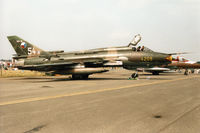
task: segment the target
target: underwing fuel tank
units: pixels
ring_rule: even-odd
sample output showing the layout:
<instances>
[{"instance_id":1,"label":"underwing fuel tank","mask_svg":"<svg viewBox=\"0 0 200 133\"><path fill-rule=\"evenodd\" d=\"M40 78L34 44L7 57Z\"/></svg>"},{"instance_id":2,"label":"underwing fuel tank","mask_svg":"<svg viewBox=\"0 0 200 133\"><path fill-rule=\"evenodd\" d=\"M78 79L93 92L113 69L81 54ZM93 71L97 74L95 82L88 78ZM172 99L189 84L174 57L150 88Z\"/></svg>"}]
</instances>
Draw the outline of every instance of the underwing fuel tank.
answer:
<instances>
[{"instance_id":1,"label":"underwing fuel tank","mask_svg":"<svg viewBox=\"0 0 200 133\"><path fill-rule=\"evenodd\" d=\"M64 74L90 74L97 73L101 73L109 71L109 70L101 68L73 68L75 69L70 69L64 72Z\"/></svg>"}]
</instances>

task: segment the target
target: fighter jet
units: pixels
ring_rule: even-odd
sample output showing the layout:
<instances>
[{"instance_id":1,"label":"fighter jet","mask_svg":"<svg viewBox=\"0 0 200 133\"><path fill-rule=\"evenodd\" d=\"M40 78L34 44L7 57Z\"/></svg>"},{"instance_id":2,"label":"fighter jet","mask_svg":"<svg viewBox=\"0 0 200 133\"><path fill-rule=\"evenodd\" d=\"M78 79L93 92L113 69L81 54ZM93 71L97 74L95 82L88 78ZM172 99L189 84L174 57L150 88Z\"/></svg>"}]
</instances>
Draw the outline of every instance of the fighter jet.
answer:
<instances>
[{"instance_id":1,"label":"fighter jet","mask_svg":"<svg viewBox=\"0 0 200 133\"><path fill-rule=\"evenodd\" d=\"M144 68L143 67L143 71L149 72L153 74L154 75L159 75L159 73L169 72L171 70L181 69L185 69L184 75L188 75L189 73L189 69L193 71L195 70L193 69L200 69L200 64L199 62L191 61L179 56L175 57L177 58L173 58L171 63L167 65L163 65L162 67Z\"/></svg>"},{"instance_id":2,"label":"fighter jet","mask_svg":"<svg viewBox=\"0 0 200 133\"><path fill-rule=\"evenodd\" d=\"M45 51L24 40L19 37L15 36L9 36L7 37L17 54L13 58L15 61L15 65L18 69L39 71L51 73L52 75L57 74L66 75L71 74L73 79L87 79L89 75L96 73L101 73L109 71L105 67L122 67L126 69L131 69L131 70L135 69L139 67L147 68L157 66L166 65L172 62L172 55L165 53L155 52L148 48L143 46L135 47L141 39L141 35L136 35L134 39L127 46L113 47L102 48L86 50L81 51L69 52L64 52L64 50L54 51ZM132 74L133 79L138 76L137 72Z\"/></svg>"},{"instance_id":3,"label":"fighter jet","mask_svg":"<svg viewBox=\"0 0 200 133\"><path fill-rule=\"evenodd\" d=\"M194 73L194 69L200 69L200 64L197 62L185 59L185 58L177 56L177 58L172 60L172 63L168 64L167 67L173 69L185 69L184 75L188 75L189 74L189 70L193 71Z\"/></svg>"}]
</instances>

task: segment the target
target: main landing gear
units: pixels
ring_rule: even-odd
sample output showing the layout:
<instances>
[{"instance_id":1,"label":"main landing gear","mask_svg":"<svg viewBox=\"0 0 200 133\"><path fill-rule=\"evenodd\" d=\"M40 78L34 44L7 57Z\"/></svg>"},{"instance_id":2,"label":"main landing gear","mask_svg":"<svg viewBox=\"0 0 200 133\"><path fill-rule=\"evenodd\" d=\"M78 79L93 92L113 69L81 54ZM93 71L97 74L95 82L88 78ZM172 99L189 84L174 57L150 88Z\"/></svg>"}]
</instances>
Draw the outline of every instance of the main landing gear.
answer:
<instances>
[{"instance_id":1,"label":"main landing gear","mask_svg":"<svg viewBox=\"0 0 200 133\"><path fill-rule=\"evenodd\" d=\"M189 73L188 69L186 69L184 73L184 75L188 75Z\"/></svg>"},{"instance_id":2,"label":"main landing gear","mask_svg":"<svg viewBox=\"0 0 200 133\"><path fill-rule=\"evenodd\" d=\"M72 74L72 78L73 80L77 80L88 79L89 78L89 74Z\"/></svg>"},{"instance_id":3,"label":"main landing gear","mask_svg":"<svg viewBox=\"0 0 200 133\"><path fill-rule=\"evenodd\" d=\"M159 75L159 72L155 71L154 72L153 70L152 75Z\"/></svg>"}]
</instances>

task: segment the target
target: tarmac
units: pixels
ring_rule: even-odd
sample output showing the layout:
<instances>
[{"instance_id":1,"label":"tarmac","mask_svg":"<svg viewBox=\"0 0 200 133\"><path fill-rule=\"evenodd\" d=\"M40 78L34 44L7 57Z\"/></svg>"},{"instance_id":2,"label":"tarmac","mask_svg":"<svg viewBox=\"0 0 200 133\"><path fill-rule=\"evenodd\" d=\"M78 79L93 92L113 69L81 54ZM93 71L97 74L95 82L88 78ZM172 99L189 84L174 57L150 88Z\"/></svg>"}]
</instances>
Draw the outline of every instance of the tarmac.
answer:
<instances>
[{"instance_id":1,"label":"tarmac","mask_svg":"<svg viewBox=\"0 0 200 133\"><path fill-rule=\"evenodd\" d=\"M191 74L187 76L183 75L183 73L166 73L155 76L150 74L140 73L140 76L138 80L128 80L128 77L131 75L132 71L119 69L104 73L91 75L89 80L71 80L65 76L47 77L22 77L0 78L0 133L199 133L200 129L200 74Z\"/></svg>"}]
</instances>

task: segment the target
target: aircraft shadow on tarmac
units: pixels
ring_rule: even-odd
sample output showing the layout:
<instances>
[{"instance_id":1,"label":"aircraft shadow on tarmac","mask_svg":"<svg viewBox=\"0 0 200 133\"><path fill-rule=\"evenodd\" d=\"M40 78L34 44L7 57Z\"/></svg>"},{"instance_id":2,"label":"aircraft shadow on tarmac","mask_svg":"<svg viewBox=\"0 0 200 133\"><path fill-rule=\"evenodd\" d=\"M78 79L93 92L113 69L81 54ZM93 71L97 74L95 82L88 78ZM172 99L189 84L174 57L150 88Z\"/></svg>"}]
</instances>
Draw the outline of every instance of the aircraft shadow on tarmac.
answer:
<instances>
[{"instance_id":1,"label":"aircraft shadow on tarmac","mask_svg":"<svg viewBox=\"0 0 200 133\"><path fill-rule=\"evenodd\" d=\"M106 81L113 80L122 80L126 81L130 79L126 78L101 78L97 77L99 78L92 77L88 79L82 80L72 80L74 79L64 77L60 78L56 78L52 77L53 78L45 77L25 77L21 78L15 78L12 80L26 80L26 82L34 83L45 82L54 82L69 81L74 81L72 82L81 81L97 81L106 80L104 81L108 80ZM150 73L149 75L144 75L146 76L150 76L148 77L139 77L139 81L140 79L143 80L170 80L170 78L161 78L154 75L153 77ZM132 81L137 81L135 80L129 80Z\"/></svg>"},{"instance_id":2,"label":"aircraft shadow on tarmac","mask_svg":"<svg viewBox=\"0 0 200 133\"><path fill-rule=\"evenodd\" d=\"M138 79L147 80L171 80L171 78L162 78L156 77L158 78L154 77L142 77L144 78L140 78Z\"/></svg>"},{"instance_id":3,"label":"aircraft shadow on tarmac","mask_svg":"<svg viewBox=\"0 0 200 133\"><path fill-rule=\"evenodd\" d=\"M102 80L127 80L127 78L95 78L93 77L88 79L80 80L74 80L70 78L64 78L66 77L60 78L42 78L34 77L36 78L30 77L23 77L25 78L13 79L14 80L26 80L28 82L33 82L31 83L36 82L34 83L39 82L52 82L67 81L87 81Z\"/></svg>"},{"instance_id":4,"label":"aircraft shadow on tarmac","mask_svg":"<svg viewBox=\"0 0 200 133\"><path fill-rule=\"evenodd\" d=\"M152 75L150 72L149 74L147 73L143 74L138 74L141 76L151 76L155 77L162 76L177 76L177 73L164 73L157 75Z\"/></svg>"}]
</instances>

